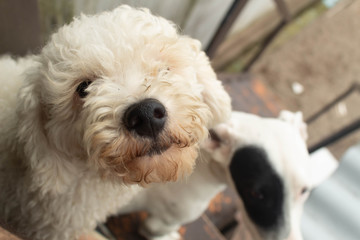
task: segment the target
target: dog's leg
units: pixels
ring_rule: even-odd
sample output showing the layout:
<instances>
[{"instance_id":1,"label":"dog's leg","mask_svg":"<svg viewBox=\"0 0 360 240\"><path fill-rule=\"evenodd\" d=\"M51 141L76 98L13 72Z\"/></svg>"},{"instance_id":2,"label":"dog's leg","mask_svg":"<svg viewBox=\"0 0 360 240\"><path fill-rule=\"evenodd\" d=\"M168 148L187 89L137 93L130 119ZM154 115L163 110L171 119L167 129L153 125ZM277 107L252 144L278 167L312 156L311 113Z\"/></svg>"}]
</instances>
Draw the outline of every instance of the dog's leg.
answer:
<instances>
[{"instance_id":1,"label":"dog's leg","mask_svg":"<svg viewBox=\"0 0 360 240\"><path fill-rule=\"evenodd\" d=\"M149 216L144 222L141 227L139 232L148 239L151 240L178 240L182 239L179 233L178 232L179 227L180 229L180 224L173 224L165 222L163 219L158 218L154 216Z\"/></svg>"}]
</instances>

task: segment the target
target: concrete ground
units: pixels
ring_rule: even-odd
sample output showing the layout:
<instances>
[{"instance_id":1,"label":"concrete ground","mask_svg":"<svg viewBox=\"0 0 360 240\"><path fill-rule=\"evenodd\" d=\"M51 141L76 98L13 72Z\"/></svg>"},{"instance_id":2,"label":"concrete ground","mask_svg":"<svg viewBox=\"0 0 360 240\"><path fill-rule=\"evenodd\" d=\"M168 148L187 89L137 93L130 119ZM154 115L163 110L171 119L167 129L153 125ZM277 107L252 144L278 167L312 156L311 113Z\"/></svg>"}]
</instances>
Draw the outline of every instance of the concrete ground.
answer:
<instances>
[{"instance_id":1,"label":"concrete ground","mask_svg":"<svg viewBox=\"0 0 360 240\"><path fill-rule=\"evenodd\" d=\"M288 109L295 111L302 110L306 119L351 86L352 82L360 82L360 1L352 0L342 0L336 6L313 17L301 30L294 34L291 27L284 31L257 63L253 67L251 72L265 84L279 99ZM359 107L360 99L358 92L351 95L309 126L309 146L347 125L360 117ZM360 130L333 144L329 148L338 159L348 147L356 143L360 138ZM295 93L293 89L295 85L300 86L299 92Z\"/></svg>"}]
</instances>

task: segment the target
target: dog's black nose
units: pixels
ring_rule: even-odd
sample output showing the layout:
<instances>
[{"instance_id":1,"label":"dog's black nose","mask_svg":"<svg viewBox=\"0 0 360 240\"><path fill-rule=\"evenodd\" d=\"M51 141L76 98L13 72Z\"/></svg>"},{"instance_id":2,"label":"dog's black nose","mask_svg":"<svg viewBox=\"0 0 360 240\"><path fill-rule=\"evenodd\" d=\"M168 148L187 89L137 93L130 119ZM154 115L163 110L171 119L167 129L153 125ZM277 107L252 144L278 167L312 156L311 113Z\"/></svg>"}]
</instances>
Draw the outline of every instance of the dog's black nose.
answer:
<instances>
[{"instance_id":1,"label":"dog's black nose","mask_svg":"<svg viewBox=\"0 0 360 240\"><path fill-rule=\"evenodd\" d=\"M163 104L157 100L152 98L148 98L141 101L130 106L125 112L123 120L125 127L130 131L134 131L140 136L145 137L156 138L158 134L162 131L166 122L167 116L166 110Z\"/></svg>"}]
</instances>

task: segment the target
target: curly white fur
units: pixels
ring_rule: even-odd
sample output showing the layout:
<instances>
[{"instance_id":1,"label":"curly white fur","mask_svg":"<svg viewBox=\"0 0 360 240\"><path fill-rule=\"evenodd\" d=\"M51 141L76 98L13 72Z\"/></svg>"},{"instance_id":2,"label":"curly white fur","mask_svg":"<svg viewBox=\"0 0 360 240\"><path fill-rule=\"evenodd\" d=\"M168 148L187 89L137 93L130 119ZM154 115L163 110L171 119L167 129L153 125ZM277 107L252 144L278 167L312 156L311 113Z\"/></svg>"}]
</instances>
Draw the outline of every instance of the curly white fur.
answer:
<instances>
[{"instance_id":1,"label":"curly white fur","mask_svg":"<svg viewBox=\"0 0 360 240\"><path fill-rule=\"evenodd\" d=\"M139 186L154 182L174 181L191 172L198 152L198 143L208 135L207 129L228 118L231 110L229 97L216 77L205 54L201 51L199 42L188 37L179 35L172 23L162 18L151 15L148 10L122 6L112 11L93 16L82 16L55 33L39 55L16 61L7 56L0 59L1 78L0 103L0 219L32 239L76 239L79 235L87 232L130 200L139 190ZM154 144L152 140L136 136L125 128L121 118L125 110L132 104L147 98L155 98L165 106L167 113L167 121L157 143L167 150L157 154L149 154ZM75 91L82 81L92 81L87 89L88 95L82 99Z\"/></svg>"}]
</instances>

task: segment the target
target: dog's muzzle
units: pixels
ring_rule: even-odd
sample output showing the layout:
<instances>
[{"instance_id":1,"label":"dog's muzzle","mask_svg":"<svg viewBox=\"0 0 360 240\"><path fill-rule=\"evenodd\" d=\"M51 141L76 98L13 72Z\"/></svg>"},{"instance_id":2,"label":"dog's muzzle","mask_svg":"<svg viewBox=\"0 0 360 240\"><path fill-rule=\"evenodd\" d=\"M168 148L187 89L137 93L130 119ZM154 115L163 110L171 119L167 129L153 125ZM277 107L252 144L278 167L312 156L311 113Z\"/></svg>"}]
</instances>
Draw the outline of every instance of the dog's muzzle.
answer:
<instances>
[{"instance_id":1,"label":"dog's muzzle","mask_svg":"<svg viewBox=\"0 0 360 240\"><path fill-rule=\"evenodd\" d=\"M136 103L131 105L125 112L123 119L124 124L127 129L132 132L142 137L146 137L156 139L159 134L164 128L167 118L167 113L165 108L163 104L157 100L152 98L148 98Z\"/></svg>"}]
</instances>

